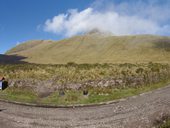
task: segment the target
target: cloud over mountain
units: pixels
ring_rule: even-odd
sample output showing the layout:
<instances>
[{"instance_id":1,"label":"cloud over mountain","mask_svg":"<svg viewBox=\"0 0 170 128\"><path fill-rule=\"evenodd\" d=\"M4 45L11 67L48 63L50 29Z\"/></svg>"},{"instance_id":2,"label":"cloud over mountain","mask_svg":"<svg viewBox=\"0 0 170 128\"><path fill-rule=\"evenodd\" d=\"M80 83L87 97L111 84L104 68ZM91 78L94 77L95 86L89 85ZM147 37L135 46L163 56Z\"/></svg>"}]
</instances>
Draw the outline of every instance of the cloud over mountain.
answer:
<instances>
[{"instance_id":1,"label":"cloud over mountain","mask_svg":"<svg viewBox=\"0 0 170 128\"><path fill-rule=\"evenodd\" d=\"M127 1L117 3L111 2L107 0L105 1L101 0L97 0L99 1L94 2L91 6L83 10L79 11L76 9L71 9L69 10L65 13L55 16L51 19L46 20L45 24L44 25L44 31L54 33L58 35L62 35L68 37L78 34L87 32L94 29L97 29L104 32L109 32L115 35L121 35L142 34L158 34L165 35L170 34L169 30L170 28L170 18L169 14L170 14L169 8L170 4L167 0L162 0L161 4L160 1L156 0L146 0L145 2L141 0L139 0L136 2L125 2Z\"/></svg>"}]
</instances>

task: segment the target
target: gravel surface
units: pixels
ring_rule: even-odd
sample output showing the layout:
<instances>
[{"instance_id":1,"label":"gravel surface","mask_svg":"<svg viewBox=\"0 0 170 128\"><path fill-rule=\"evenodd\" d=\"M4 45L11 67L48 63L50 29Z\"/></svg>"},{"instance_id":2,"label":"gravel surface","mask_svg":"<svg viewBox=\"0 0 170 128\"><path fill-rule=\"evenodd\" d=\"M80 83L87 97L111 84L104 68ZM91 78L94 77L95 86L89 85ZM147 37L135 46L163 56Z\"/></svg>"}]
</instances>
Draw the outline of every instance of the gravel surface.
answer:
<instances>
[{"instance_id":1,"label":"gravel surface","mask_svg":"<svg viewBox=\"0 0 170 128\"><path fill-rule=\"evenodd\" d=\"M49 108L33 107L17 105L8 103L0 102L0 128L152 128L154 122L163 116L163 115L170 114L170 84L169 86L150 92L136 96L128 98L117 103L99 106L88 107L66 108Z\"/></svg>"}]
</instances>

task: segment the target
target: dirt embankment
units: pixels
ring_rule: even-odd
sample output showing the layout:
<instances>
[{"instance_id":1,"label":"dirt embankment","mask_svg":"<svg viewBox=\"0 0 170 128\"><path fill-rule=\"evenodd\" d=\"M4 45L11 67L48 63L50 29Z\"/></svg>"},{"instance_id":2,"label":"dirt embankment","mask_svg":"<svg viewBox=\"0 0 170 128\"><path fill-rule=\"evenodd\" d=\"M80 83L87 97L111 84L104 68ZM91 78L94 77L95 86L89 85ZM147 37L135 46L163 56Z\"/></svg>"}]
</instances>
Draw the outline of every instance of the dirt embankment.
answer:
<instances>
[{"instance_id":1,"label":"dirt embankment","mask_svg":"<svg viewBox=\"0 0 170 128\"><path fill-rule=\"evenodd\" d=\"M14 86L19 87L30 88L31 89L38 94L42 95L45 94L49 94L54 92L58 90L69 89L77 90L81 90L89 88L123 88L127 86L130 87L135 87L144 86L146 81L143 77L128 77L130 78L122 79L115 79L111 78L100 80L94 80L96 81L91 80L81 83L73 83L61 84L57 84L57 82L56 81L52 79L46 80L28 79L13 79L9 80L9 87L13 87ZM159 82L159 78L158 80L155 76L155 79L152 79L152 82Z\"/></svg>"}]
</instances>

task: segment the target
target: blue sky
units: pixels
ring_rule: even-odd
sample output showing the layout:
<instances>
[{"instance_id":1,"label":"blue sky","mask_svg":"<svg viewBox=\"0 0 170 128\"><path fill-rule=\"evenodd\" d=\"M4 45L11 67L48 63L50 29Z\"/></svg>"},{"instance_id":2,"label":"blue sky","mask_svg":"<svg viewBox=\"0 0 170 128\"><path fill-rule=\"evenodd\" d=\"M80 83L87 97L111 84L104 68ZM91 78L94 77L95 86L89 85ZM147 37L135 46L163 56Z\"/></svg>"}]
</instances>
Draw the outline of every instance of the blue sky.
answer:
<instances>
[{"instance_id":1,"label":"blue sky","mask_svg":"<svg viewBox=\"0 0 170 128\"><path fill-rule=\"evenodd\" d=\"M56 15L65 11L70 8L77 8L81 10L87 7L88 7L91 2L91 0L0 0L0 45L1 43L0 53L4 53L4 52L17 44L17 42L21 42L29 40L40 39L52 39L56 40L61 38L61 37L54 34L43 32L45 31L37 30L37 25L42 24L47 20L45 19L51 18Z\"/></svg>"},{"instance_id":2,"label":"blue sky","mask_svg":"<svg viewBox=\"0 0 170 128\"><path fill-rule=\"evenodd\" d=\"M70 37L82 33L87 32L93 29L99 29L102 31L110 32L115 35L147 34L170 35L169 28L170 30L170 1L168 0L0 0L0 41L1 45L0 52L1 54L20 43L28 40L47 39L58 40L66 37Z\"/></svg>"}]
</instances>

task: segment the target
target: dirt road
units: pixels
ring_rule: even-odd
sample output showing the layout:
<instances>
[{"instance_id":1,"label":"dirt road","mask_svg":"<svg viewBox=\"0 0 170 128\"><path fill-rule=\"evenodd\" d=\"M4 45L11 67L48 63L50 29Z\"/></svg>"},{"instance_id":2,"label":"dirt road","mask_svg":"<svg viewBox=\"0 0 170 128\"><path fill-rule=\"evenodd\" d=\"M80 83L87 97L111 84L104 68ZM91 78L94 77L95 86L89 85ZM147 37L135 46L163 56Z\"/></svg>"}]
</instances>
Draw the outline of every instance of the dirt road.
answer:
<instances>
[{"instance_id":1,"label":"dirt road","mask_svg":"<svg viewBox=\"0 0 170 128\"><path fill-rule=\"evenodd\" d=\"M170 84L169 86L138 96L132 97L120 102L112 104L100 106L91 107L77 108L43 108L23 106L0 102L0 128L151 128L154 121L160 117L165 114L170 114Z\"/></svg>"}]
</instances>

